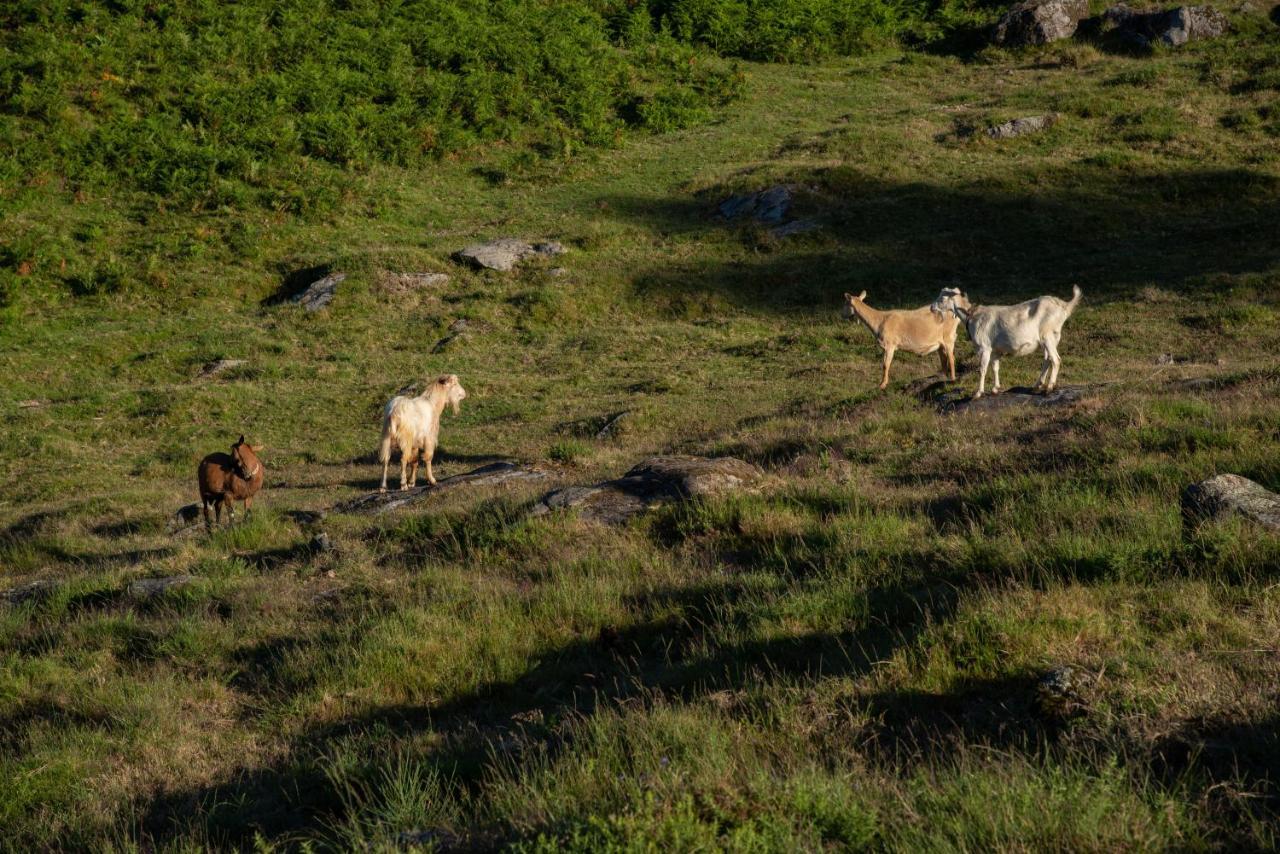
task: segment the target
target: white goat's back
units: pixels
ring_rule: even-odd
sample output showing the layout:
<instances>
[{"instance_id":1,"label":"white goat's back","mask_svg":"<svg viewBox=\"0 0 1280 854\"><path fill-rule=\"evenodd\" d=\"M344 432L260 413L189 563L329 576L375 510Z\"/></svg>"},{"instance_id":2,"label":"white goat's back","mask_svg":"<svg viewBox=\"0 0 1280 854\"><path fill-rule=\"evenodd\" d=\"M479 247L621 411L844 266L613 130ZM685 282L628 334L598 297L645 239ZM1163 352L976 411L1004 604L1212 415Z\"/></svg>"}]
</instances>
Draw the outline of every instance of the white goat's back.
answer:
<instances>
[{"instance_id":1,"label":"white goat's back","mask_svg":"<svg viewBox=\"0 0 1280 854\"><path fill-rule=\"evenodd\" d=\"M420 398L397 396L387 403L384 411L383 428L384 439L390 437L403 452L424 447L435 434L437 427L435 414L429 402Z\"/></svg>"}]
</instances>

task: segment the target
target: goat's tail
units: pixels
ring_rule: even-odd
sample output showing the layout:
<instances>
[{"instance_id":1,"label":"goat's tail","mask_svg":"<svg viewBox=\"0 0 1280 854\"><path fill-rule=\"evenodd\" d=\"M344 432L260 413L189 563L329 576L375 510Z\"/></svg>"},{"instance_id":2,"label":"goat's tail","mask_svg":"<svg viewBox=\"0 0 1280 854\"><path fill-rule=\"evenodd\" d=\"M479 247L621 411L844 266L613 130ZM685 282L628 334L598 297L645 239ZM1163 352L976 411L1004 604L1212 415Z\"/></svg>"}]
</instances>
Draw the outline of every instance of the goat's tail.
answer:
<instances>
[{"instance_id":1,"label":"goat's tail","mask_svg":"<svg viewBox=\"0 0 1280 854\"><path fill-rule=\"evenodd\" d=\"M1072 314L1081 300L1083 295L1082 291L1078 285L1073 285L1073 296L1071 300L1066 303L1068 317Z\"/></svg>"}]
</instances>

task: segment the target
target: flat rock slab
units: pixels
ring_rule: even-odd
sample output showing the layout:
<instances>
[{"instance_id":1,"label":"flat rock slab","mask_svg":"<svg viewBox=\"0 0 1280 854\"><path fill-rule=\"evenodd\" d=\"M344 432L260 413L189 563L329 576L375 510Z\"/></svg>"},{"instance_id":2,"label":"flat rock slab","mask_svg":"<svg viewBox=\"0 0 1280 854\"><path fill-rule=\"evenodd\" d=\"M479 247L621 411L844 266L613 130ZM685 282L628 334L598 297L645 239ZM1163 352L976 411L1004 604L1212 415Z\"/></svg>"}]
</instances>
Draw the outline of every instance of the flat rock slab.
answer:
<instances>
[{"instance_id":1,"label":"flat rock slab","mask_svg":"<svg viewBox=\"0 0 1280 854\"><path fill-rule=\"evenodd\" d=\"M170 591L188 586L198 580L196 576L184 574L166 577L139 579L129 584L126 591L130 597L140 599L149 599L165 594Z\"/></svg>"},{"instance_id":2,"label":"flat rock slab","mask_svg":"<svg viewBox=\"0 0 1280 854\"><path fill-rule=\"evenodd\" d=\"M1089 15L1087 0L1027 0L1014 6L1000 18L991 37L995 44L1008 47L1021 47L1045 44L1071 37L1075 32L1081 20Z\"/></svg>"},{"instance_id":3,"label":"flat rock slab","mask_svg":"<svg viewBox=\"0 0 1280 854\"><path fill-rule=\"evenodd\" d=\"M746 216L750 216L761 223L772 225L778 225L782 223L790 209L792 202L792 190L784 185L777 185L760 192L736 195L724 200L718 207L718 214L726 220L731 220Z\"/></svg>"},{"instance_id":4,"label":"flat rock slab","mask_svg":"<svg viewBox=\"0 0 1280 854\"><path fill-rule=\"evenodd\" d=\"M539 469L504 461L483 466L468 473L438 480L436 486L426 485L403 491L396 489L384 493L374 492L336 505L334 509L339 512L352 513L381 513L400 508L428 498L437 493L465 486L488 486L515 481L541 480L549 477L549 473Z\"/></svg>"},{"instance_id":5,"label":"flat rock slab","mask_svg":"<svg viewBox=\"0 0 1280 854\"><path fill-rule=\"evenodd\" d=\"M324 307L334 298L339 284L345 280L347 274L336 271L313 283L300 293L292 297L290 301L296 304L300 304L307 312L314 312Z\"/></svg>"},{"instance_id":6,"label":"flat rock slab","mask_svg":"<svg viewBox=\"0 0 1280 854\"><path fill-rule=\"evenodd\" d=\"M951 414L974 412L990 412L1019 407L1043 407L1064 405L1074 403L1096 390L1096 386L1076 385L1072 386L1060 386L1048 394L1035 391L1029 387L1016 387L1005 390L997 394L987 393L983 397L975 399L970 395L955 391L939 395L934 402L940 412Z\"/></svg>"},{"instance_id":7,"label":"flat rock slab","mask_svg":"<svg viewBox=\"0 0 1280 854\"><path fill-rule=\"evenodd\" d=\"M551 257L559 256L567 250L557 241L531 242L516 238L500 238L492 241L467 247L454 253L453 257L455 261L481 269L490 269L500 271L510 271L518 264L529 258L538 256Z\"/></svg>"},{"instance_id":8,"label":"flat rock slab","mask_svg":"<svg viewBox=\"0 0 1280 854\"><path fill-rule=\"evenodd\" d=\"M1181 497L1181 509L1185 522L1193 526L1205 520L1237 515L1272 531L1280 532L1280 496L1251 480L1235 474L1220 474L1187 487Z\"/></svg>"},{"instance_id":9,"label":"flat rock slab","mask_svg":"<svg viewBox=\"0 0 1280 854\"><path fill-rule=\"evenodd\" d=\"M619 524L642 512L662 504L722 494L753 486L764 474L755 466L733 457L713 458L686 456L662 456L648 459L638 464L620 478L590 486L573 486L553 491L544 496L532 510L530 515L539 516L555 510L575 510L580 518L605 524Z\"/></svg>"},{"instance_id":10,"label":"flat rock slab","mask_svg":"<svg viewBox=\"0 0 1280 854\"><path fill-rule=\"evenodd\" d=\"M0 591L0 602L11 604L21 604L26 602L42 600L50 595L58 586L58 582L51 579L41 579Z\"/></svg>"},{"instance_id":11,"label":"flat rock slab","mask_svg":"<svg viewBox=\"0 0 1280 854\"><path fill-rule=\"evenodd\" d=\"M994 139L1007 139L1042 131L1054 125L1059 117L1055 114L1042 115L1019 118L986 128L984 132L987 137Z\"/></svg>"},{"instance_id":12,"label":"flat rock slab","mask_svg":"<svg viewBox=\"0 0 1280 854\"><path fill-rule=\"evenodd\" d=\"M449 282L450 276L444 273L418 272L408 273L386 273L382 275L380 280L384 289L394 293L405 292L428 288L441 287Z\"/></svg>"},{"instance_id":13,"label":"flat rock slab","mask_svg":"<svg viewBox=\"0 0 1280 854\"><path fill-rule=\"evenodd\" d=\"M213 378L227 371L235 369L247 364L246 360L242 359L218 359L205 364L195 378L201 380Z\"/></svg>"}]
</instances>

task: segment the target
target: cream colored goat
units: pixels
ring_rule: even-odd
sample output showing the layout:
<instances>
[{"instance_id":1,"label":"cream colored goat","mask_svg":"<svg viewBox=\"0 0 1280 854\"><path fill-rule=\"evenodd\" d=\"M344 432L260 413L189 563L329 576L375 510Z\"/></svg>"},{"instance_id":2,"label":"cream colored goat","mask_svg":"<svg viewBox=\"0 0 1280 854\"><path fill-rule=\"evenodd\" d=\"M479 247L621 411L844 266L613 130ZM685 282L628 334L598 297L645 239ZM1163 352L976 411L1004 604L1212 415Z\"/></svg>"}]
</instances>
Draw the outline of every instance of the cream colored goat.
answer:
<instances>
[{"instance_id":1,"label":"cream colored goat","mask_svg":"<svg viewBox=\"0 0 1280 854\"><path fill-rule=\"evenodd\" d=\"M400 489L407 490L416 486L417 468L420 453L425 464L427 480L432 486L436 483L432 469L432 460L436 448L441 417L446 405L450 405L455 415L459 413L459 403L468 396L456 375L442 375L417 397L396 396L385 406L379 459L384 466L380 491L386 492L392 442L399 448L401 467Z\"/></svg>"},{"instance_id":2,"label":"cream colored goat","mask_svg":"<svg viewBox=\"0 0 1280 854\"><path fill-rule=\"evenodd\" d=\"M932 307L947 316L955 316L964 322L970 338L978 352L980 363L979 387L975 399L984 395L986 371L991 366L994 378L993 393L1000 392L999 361L1003 355L1023 356L1042 348L1044 356L1042 371L1036 385L1036 390L1053 391L1061 363L1057 348L1063 326L1082 298L1082 290L1073 285L1073 297L1069 302L1053 296L1043 296L1011 306L975 306L958 288L944 288Z\"/></svg>"},{"instance_id":3,"label":"cream colored goat","mask_svg":"<svg viewBox=\"0 0 1280 854\"><path fill-rule=\"evenodd\" d=\"M938 350L943 373L952 380L956 380L954 350L959 320L952 316L933 311L931 306L910 310L876 310L865 303L865 289L858 297L846 293L842 316L848 319L857 318L872 331L883 351L883 376L879 388L886 388L889 381L889 371L896 351L901 349L920 355L928 355Z\"/></svg>"}]
</instances>

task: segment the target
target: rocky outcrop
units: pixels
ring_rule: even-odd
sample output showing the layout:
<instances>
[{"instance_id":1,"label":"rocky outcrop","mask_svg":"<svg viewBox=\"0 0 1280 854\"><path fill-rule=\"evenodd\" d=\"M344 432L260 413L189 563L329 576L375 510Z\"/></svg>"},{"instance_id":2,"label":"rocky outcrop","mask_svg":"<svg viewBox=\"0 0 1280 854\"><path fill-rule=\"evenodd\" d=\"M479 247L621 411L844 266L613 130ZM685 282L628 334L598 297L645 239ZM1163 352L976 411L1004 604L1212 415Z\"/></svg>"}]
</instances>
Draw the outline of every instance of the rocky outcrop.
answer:
<instances>
[{"instance_id":1,"label":"rocky outcrop","mask_svg":"<svg viewBox=\"0 0 1280 854\"><path fill-rule=\"evenodd\" d=\"M339 512L354 513L381 513L400 508L428 498L437 493L464 487L484 487L519 481L541 480L550 477L548 473L540 469L504 461L486 465L465 474L441 479L433 486L429 484L405 491L395 490L384 493L371 493L337 505L334 509Z\"/></svg>"},{"instance_id":2,"label":"rocky outcrop","mask_svg":"<svg viewBox=\"0 0 1280 854\"><path fill-rule=\"evenodd\" d=\"M1185 524L1194 527L1204 521L1232 516L1238 516L1272 531L1280 532L1280 496L1251 480L1235 474L1220 474L1189 486L1184 491L1181 497L1181 510Z\"/></svg>"},{"instance_id":3,"label":"rocky outcrop","mask_svg":"<svg viewBox=\"0 0 1280 854\"><path fill-rule=\"evenodd\" d=\"M1040 115L1014 119L1010 121L988 127L984 132L987 137L994 139L1008 139L1045 130L1055 124L1058 118L1056 114Z\"/></svg>"},{"instance_id":4,"label":"rocky outcrop","mask_svg":"<svg viewBox=\"0 0 1280 854\"><path fill-rule=\"evenodd\" d=\"M1221 12L1206 6L1184 6L1169 10L1136 11L1123 4L1108 8L1097 21L1096 28L1100 33L1108 33L1135 47L1143 48L1158 44L1170 47L1180 46L1190 41L1218 37L1229 31L1229 22Z\"/></svg>"},{"instance_id":5,"label":"rocky outcrop","mask_svg":"<svg viewBox=\"0 0 1280 854\"><path fill-rule=\"evenodd\" d=\"M346 273L336 272L325 276L310 285L300 293L292 297L290 301L301 305L307 312L314 312L328 305L336 294L338 285L346 279Z\"/></svg>"},{"instance_id":6,"label":"rocky outcrop","mask_svg":"<svg viewBox=\"0 0 1280 854\"><path fill-rule=\"evenodd\" d=\"M210 379L228 371L238 368L246 364L246 360L240 359L229 359L225 358L215 360L205 364L197 375L196 379L201 380Z\"/></svg>"},{"instance_id":7,"label":"rocky outcrop","mask_svg":"<svg viewBox=\"0 0 1280 854\"><path fill-rule=\"evenodd\" d=\"M1086 0L1028 0L1013 7L1001 17L994 30L992 39L995 44L1007 47L1021 47L1045 44L1071 37L1075 33L1080 21L1088 16L1088 5Z\"/></svg>"},{"instance_id":8,"label":"rocky outcrop","mask_svg":"<svg viewBox=\"0 0 1280 854\"><path fill-rule=\"evenodd\" d=\"M728 220L749 216L762 223L772 225L778 225L782 223L790 209L792 202L792 193L789 187L781 184L763 191L733 196L723 201L718 207L718 215Z\"/></svg>"},{"instance_id":9,"label":"rocky outcrop","mask_svg":"<svg viewBox=\"0 0 1280 854\"><path fill-rule=\"evenodd\" d=\"M515 266L529 258L540 256L549 257L559 256L567 250L557 241L546 241L533 243L516 238L500 238L486 243L473 245L454 253L453 257L455 261L480 269L490 269L504 272L512 270Z\"/></svg>"},{"instance_id":10,"label":"rocky outcrop","mask_svg":"<svg viewBox=\"0 0 1280 854\"><path fill-rule=\"evenodd\" d=\"M661 456L642 461L620 478L589 486L572 486L556 490L543 497L533 509L532 515L537 516L556 510L575 510L582 519L608 524L619 524L646 510L665 503L718 495L750 487L764 476L757 467L736 458L711 458L688 456Z\"/></svg>"},{"instance_id":11,"label":"rocky outcrop","mask_svg":"<svg viewBox=\"0 0 1280 854\"><path fill-rule=\"evenodd\" d=\"M57 589L59 583L51 579L40 579L0 591L0 602L13 605L44 600Z\"/></svg>"}]
</instances>

